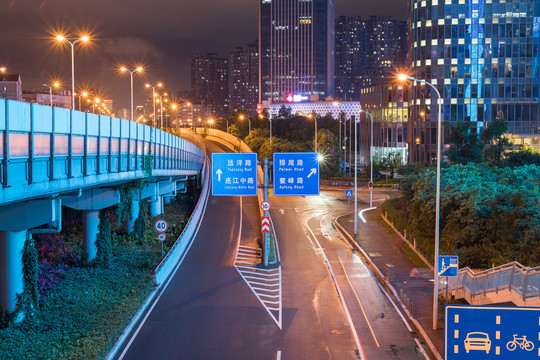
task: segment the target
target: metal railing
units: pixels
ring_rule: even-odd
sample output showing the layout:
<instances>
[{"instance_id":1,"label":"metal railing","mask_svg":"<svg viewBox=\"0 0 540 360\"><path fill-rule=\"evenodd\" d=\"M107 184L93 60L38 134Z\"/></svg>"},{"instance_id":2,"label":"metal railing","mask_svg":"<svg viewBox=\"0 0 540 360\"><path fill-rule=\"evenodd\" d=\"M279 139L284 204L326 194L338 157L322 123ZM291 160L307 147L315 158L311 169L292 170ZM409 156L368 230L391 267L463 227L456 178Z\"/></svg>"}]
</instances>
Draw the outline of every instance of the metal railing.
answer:
<instances>
[{"instance_id":1,"label":"metal railing","mask_svg":"<svg viewBox=\"0 0 540 360\"><path fill-rule=\"evenodd\" d=\"M205 155L203 150L190 142L163 131L127 120L83 112L11 100L0 99L0 204L19 200L29 196L37 196L50 190L86 186L93 182L122 181L143 177L149 166L154 174L167 176L172 175L178 170L199 172L203 166ZM145 158L151 159L145 165Z\"/></svg>"},{"instance_id":2,"label":"metal railing","mask_svg":"<svg viewBox=\"0 0 540 360\"><path fill-rule=\"evenodd\" d=\"M506 295L510 292L514 303L519 304L523 303L532 298L540 300L540 267L531 268L524 266L517 262L513 262L476 273L469 268L460 269L457 277L450 277L448 282L449 290L455 295L461 293L458 297L466 297L473 299L479 296L491 295L492 299L504 291ZM441 291L445 290L443 286Z\"/></svg>"}]
</instances>

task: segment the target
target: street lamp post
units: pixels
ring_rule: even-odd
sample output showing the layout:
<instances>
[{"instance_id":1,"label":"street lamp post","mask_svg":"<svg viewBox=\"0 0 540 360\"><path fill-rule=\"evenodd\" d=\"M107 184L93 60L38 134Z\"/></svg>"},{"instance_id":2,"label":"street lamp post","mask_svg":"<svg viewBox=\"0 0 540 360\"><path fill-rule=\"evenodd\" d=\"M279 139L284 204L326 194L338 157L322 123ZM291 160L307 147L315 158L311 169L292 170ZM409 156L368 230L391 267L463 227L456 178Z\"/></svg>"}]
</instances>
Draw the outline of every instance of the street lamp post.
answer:
<instances>
[{"instance_id":1,"label":"street lamp post","mask_svg":"<svg viewBox=\"0 0 540 360\"><path fill-rule=\"evenodd\" d=\"M440 170L441 148L441 129L442 125L441 114L441 103L442 101L441 96L437 88L429 82L415 78L405 74L398 74L398 79L403 81L408 79L414 81L427 85L434 89L438 97L438 115L437 148L437 160L436 183L436 208L435 231L435 251L434 274L434 283L433 306L433 329L436 330L438 326L438 275L437 270L439 254L439 240L440 208Z\"/></svg>"},{"instance_id":2,"label":"street lamp post","mask_svg":"<svg viewBox=\"0 0 540 360\"><path fill-rule=\"evenodd\" d=\"M145 86L147 88L152 88L152 93L153 111L153 121L156 122L156 115L155 102L155 98L156 94L155 89L159 87L162 87L162 83L158 83L155 85L151 85L147 83Z\"/></svg>"},{"instance_id":3,"label":"street lamp post","mask_svg":"<svg viewBox=\"0 0 540 360\"><path fill-rule=\"evenodd\" d=\"M79 111L82 111L81 104L81 97L87 98L86 97L88 96L88 92L84 91L82 93L78 94L79 99L78 104L79 102Z\"/></svg>"},{"instance_id":4,"label":"street lamp post","mask_svg":"<svg viewBox=\"0 0 540 360\"><path fill-rule=\"evenodd\" d=\"M373 132L373 118L370 112L360 109L359 111L364 113L368 115L371 119L371 136L370 155L370 182L373 183ZM374 192L370 191L370 208L374 207L373 206L373 193Z\"/></svg>"},{"instance_id":5,"label":"street lamp post","mask_svg":"<svg viewBox=\"0 0 540 360\"><path fill-rule=\"evenodd\" d=\"M135 72L139 72L143 70L144 69L140 66L133 70L130 70L125 67L121 67L120 69L122 72L126 72L126 71L130 73L131 83L131 105L130 120L133 121L134 117L134 102L133 80L133 76Z\"/></svg>"},{"instance_id":6,"label":"street lamp post","mask_svg":"<svg viewBox=\"0 0 540 360\"><path fill-rule=\"evenodd\" d=\"M59 87L60 84L58 82L54 82L56 83L50 85L46 84L41 84L44 86L49 88L50 100L50 104L51 108L53 106L52 93L52 89L58 87Z\"/></svg>"},{"instance_id":7,"label":"street lamp post","mask_svg":"<svg viewBox=\"0 0 540 360\"><path fill-rule=\"evenodd\" d=\"M251 121L248 116L247 119L249 121L249 125L248 130L249 130L248 132L248 136L251 132ZM244 120L246 118L242 113L239 117L240 120Z\"/></svg>"},{"instance_id":8,"label":"street lamp post","mask_svg":"<svg viewBox=\"0 0 540 360\"><path fill-rule=\"evenodd\" d=\"M95 105L100 103L100 99L99 98L95 98L93 102L92 103L92 113L95 113Z\"/></svg>"},{"instance_id":9,"label":"street lamp post","mask_svg":"<svg viewBox=\"0 0 540 360\"><path fill-rule=\"evenodd\" d=\"M72 41L71 41L67 39L62 35L58 35L57 34L56 39L61 42L65 41L69 43L71 45L71 49L72 71L72 108L74 111L75 107L75 90L74 71L74 45L78 42L80 41L85 42L89 41L89 36L86 35L76 40Z\"/></svg>"}]
</instances>

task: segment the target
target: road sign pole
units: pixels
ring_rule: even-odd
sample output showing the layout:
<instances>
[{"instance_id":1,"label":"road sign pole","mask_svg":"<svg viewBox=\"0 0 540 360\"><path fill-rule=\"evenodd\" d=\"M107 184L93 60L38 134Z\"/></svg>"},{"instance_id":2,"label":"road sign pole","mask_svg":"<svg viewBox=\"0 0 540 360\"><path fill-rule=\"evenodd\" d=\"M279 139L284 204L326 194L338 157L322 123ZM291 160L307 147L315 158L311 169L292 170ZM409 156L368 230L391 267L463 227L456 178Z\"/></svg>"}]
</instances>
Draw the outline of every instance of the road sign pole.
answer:
<instances>
[{"instance_id":1,"label":"road sign pole","mask_svg":"<svg viewBox=\"0 0 540 360\"><path fill-rule=\"evenodd\" d=\"M263 191L264 195L264 201L268 201L268 158L264 158L264 187ZM265 267L268 266L269 241L269 233L264 233L264 244L263 263ZM263 213L265 216L269 216L268 210Z\"/></svg>"}]
</instances>

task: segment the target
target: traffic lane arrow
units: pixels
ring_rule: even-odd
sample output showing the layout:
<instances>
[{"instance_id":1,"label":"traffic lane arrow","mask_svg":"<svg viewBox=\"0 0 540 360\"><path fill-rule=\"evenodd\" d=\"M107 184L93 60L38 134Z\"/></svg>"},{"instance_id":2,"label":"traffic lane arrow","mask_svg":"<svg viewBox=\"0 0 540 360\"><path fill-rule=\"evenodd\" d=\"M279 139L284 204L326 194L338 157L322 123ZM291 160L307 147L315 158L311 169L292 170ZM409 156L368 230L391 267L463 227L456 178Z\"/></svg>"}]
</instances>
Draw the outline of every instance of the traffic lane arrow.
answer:
<instances>
[{"instance_id":1,"label":"traffic lane arrow","mask_svg":"<svg viewBox=\"0 0 540 360\"><path fill-rule=\"evenodd\" d=\"M310 168L310 172L307 177L308 178L309 178L313 175L316 174L316 168L312 168L311 170Z\"/></svg>"},{"instance_id":2,"label":"traffic lane arrow","mask_svg":"<svg viewBox=\"0 0 540 360\"><path fill-rule=\"evenodd\" d=\"M216 173L218 177L218 181L221 181L221 177L222 173L223 173L221 169L218 169L216 172Z\"/></svg>"}]
</instances>

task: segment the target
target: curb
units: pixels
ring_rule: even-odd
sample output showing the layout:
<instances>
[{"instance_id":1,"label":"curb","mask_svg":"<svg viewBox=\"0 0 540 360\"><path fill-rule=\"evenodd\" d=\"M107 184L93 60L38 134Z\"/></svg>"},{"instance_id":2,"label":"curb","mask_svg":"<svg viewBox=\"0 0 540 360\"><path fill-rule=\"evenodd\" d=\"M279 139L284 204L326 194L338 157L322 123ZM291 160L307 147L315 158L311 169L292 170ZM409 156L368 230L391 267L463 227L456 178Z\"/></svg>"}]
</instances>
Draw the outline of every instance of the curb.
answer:
<instances>
[{"instance_id":1,"label":"curb","mask_svg":"<svg viewBox=\"0 0 540 360\"><path fill-rule=\"evenodd\" d=\"M381 282L393 293L394 297L399 303L402 309L419 333L434 357L438 360L443 360L443 359L421 325L411 314L401 300L393 286L388 282L380 270L365 252L343 226L339 224L338 219L347 215L345 214L333 219L333 222L338 230L347 240L352 247L359 251L369 267L375 270L377 279Z\"/></svg>"}]
</instances>

